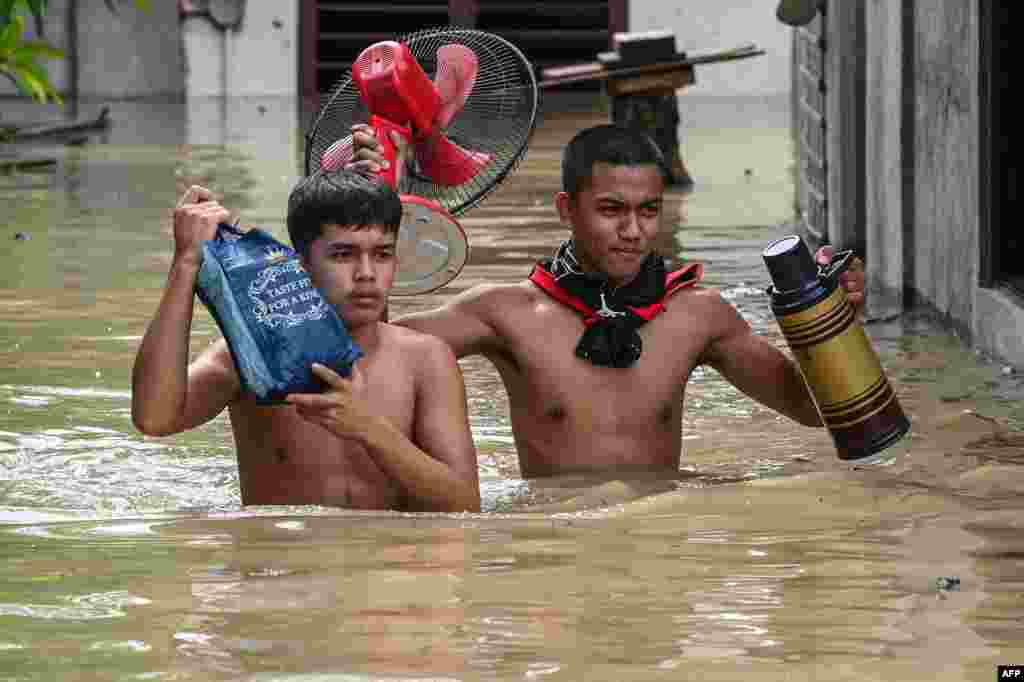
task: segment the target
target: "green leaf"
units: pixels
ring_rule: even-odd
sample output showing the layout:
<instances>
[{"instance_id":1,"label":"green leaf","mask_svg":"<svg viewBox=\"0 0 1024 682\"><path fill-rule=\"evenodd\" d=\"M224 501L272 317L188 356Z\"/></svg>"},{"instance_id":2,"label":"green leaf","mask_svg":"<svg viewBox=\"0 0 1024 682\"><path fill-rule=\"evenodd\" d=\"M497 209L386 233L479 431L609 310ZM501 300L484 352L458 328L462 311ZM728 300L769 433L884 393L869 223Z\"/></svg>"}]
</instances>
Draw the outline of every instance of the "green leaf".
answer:
<instances>
[{"instance_id":1,"label":"green leaf","mask_svg":"<svg viewBox=\"0 0 1024 682\"><path fill-rule=\"evenodd\" d=\"M28 75L40 82L46 87L50 87L48 75L43 67L33 62L30 61L17 64L17 70L18 75Z\"/></svg>"},{"instance_id":2,"label":"green leaf","mask_svg":"<svg viewBox=\"0 0 1024 682\"><path fill-rule=\"evenodd\" d=\"M45 85L41 83L38 79L20 70L15 74L19 85L19 90L24 94L28 95L41 102L46 102L47 96Z\"/></svg>"},{"instance_id":3,"label":"green leaf","mask_svg":"<svg viewBox=\"0 0 1024 682\"><path fill-rule=\"evenodd\" d=\"M14 54L29 53L35 58L48 59L59 59L65 56L64 52L61 50L41 41L30 41L23 44L14 50Z\"/></svg>"},{"instance_id":4,"label":"green leaf","mask_svg":"<svg viewBox=\"0 0 1024 682\"><path fill-rule=\"evenodd\" d=\"M13 17L14 7L17 1L18 0L0 0L0 27L5 27L12 21Z\"/></svg>"},{"instance_id":5,"label":"green leaf","mask_svg":"<svg viewBox=\"0 0 1024 682\"><path fill-rule=\"evenodd\" d=\"M32 13L32 9L29 4L29 0L0 0L0 27L7 26L9 22L13 21L15 17L24 15L27 13Z\"/></svg>"},{"instance_id":6,"label":"green leaf","mask_svg":"<svg viewBox=\"0 0 1024 682\"><path fill-rule=\"evenodd\" d=\"M27 3L32 14L38 20L42 20L44 14L45 16L47 0L27 0Z\"/></svg>"},{"instance_id":7,"label":"green leaf","mask_svg":"<svg viewBox=\"0 0 1024 682\"><path fill-rule=\"evenodd\" d=\"M2 73L14 82L20 92L44 103L49 99L59 102L61 101L59 94L52 85L46 72L40 65L28 60L22 55L18 63L0 61L0 73Z\"/></svg>"},{"instance_id":8,"label":"green leaf","mask_svg":"<svg viewBox=\"0 0 1024 682\"><path fill-rule=\"evenodd\" d=\"M61 98L49 81L47 74L38 66L32 67L21 67L16 75L21 80L25 81L30 88L34 97L39 101L44 103L51 98L56 102L60 102Z\"/></svg>"},{"instance_id":9,"label":"green leaf","mask_svg":"<svg viewBox=\"0 0 1024 682\"><path fill-rule=\"evenodd\" d=\"M24 21L22 17L16 16L13 21L4 28L0 33L0 55L4 54L8 54L16 48L24 31Z\"/></svg>"}]
</instances>

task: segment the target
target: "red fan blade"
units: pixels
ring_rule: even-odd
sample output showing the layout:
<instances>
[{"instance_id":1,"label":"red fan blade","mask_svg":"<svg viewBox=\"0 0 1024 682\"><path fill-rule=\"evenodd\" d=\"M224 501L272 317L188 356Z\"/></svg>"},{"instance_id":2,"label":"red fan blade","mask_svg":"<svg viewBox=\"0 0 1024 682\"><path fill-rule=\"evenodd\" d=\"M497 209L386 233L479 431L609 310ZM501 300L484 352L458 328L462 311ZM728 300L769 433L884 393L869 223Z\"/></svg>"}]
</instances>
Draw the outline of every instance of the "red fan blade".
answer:
<instances>
[{"instance_id":1,"label":"red fan blade","mask_svg":"<svg viewBox=\"0 0 1024 682\"><path fill-rule=\"evenodd\" d=\"M435 75L434 84L440 99L440 105L435 119L436 125L443 129L447 128L455 114L461 111L477 80L479 61L474 51L465 45L453 43L442 46L437 52L437 70Z\"/></svg>"},{"instance_id":2,"label":"red fan blade","mask_svg":"<svg viewBox=\"0 0 1024 682\"><path fill-rule=\"evenodd\" d=\"M490 162L492 156L486 153L467 150L454 143L441 132L463 108L475 84L478 73L479 61L474 51L467 46L450 42L437 50L437 68L434 83L440 102L435 121L435 135L418 141L416 145L416 155L421 171L435 183L448 186L460 185L472 179Z\"/></svg>"},{"instance_id":3,"label":"red fan blade","mask_svg":"<svg viewBox=\"0 0 1024 682\"><path fill-rule=\"evenodd\" d=\"M433 182L440 185L453 186L467 182L477 175L492 159L492 155L482 152L468 150L454 143L443 134L438 134L434 138L420 142L416 146L416 156L422 173Z\"/></svg>"}]
</instances>

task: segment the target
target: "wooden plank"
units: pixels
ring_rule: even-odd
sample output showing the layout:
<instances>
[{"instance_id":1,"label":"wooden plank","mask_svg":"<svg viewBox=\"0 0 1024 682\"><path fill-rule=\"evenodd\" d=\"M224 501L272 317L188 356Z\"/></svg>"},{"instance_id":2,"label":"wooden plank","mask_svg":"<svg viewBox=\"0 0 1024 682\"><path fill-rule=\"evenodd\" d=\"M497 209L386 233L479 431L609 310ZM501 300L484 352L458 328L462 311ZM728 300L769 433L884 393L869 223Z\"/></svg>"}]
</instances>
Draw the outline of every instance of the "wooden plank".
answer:
<instances>
[{"instance_id":1,"label":"wooden plank","mask_svg":"<svg viewBox=\"0 0 1024 682\"><path fill-rule=\"evenodd\" d=\"M798 28L799 32L807 34L815 38L818 38L822 36L822 12L817 12L811 21L807 24Z\"/></svg>"},{"instance_id":2,"label":"wooden plank","mask_svg":"<svg viewBox=\"0 0 1024 682\"><path fill-rule=\"evenodd\" d=\"M618 96L633 93L661 91L666 90L673 91L682 88L695 82L693 66L687 66L676 70L650 74L641 74L633 76L610 78L607 82L607 91L610 96Z\"/></svg>"},{"instance_id":3,"label":"wooden plank","mask_svg":"<svg viewBox=\"0 0 1024 682\"><path fill-rule=\"evenodd\" d=\"M809 157L804 157L802 165L802 171L809 188L815 193L822 197L827 196L827 188L826 169L823 164Z\"/></svg>"},{"instance_id":4,"label":"wooden plank","mask_svg":"<svg viewBox=\"0 0 1024 682\"><path fill-rule=\"evenodd\" d=\"M801 70L798 74L797 82L800 105L806 107L820 117L824 117L825 107L825 87L824 82L816 79L805 71Z\"/></svg>"},{"instance_id":5,"label":"wooden plank","mask_svg":"<svg viewBox=\"0 0 1024 682\"><path fill-rule=\"evenodd\" d=\"M816 240L821 241L827 236L828 214L827 200L813 192L809 192L807 196L807 205L804 210L803 217L805 227L812 235Z\"/></svg>"},{"instance_id":6,"label":"wooden plank","mask_svg":"<svg viewBox=\"0 0 1024 682\"><path fill-rule=\"evenodd\" d=\"M95 118L80 118L70 122L59 122L48 125L34 126L28 129L15 131L12 136L14 141L20 141L35 140L74 133L108 129L111 124L109 113L109 107L104 106Z\"/></svg>"},{"instance_id":7,"label":"wooden plank","mask_svg":"<svg viewBox=\"0 0 1024 682\"><path fill-rule=\"evenodd\" d=\"M663 62L655 64L623 68L608 69L600 62L592 62L545 69L541 70L542 80L539 86L546 88L577 82L615 78L670 71L684 67L745 59L763 55L765 51L751 44L715 53L690 56L684 59Z\"/></svg>"},{"instance_id":8,"label":"wooden plank","mask_svg":"<svg viewBox=\"0 0 1024 682\"><path fill-rule=\"evenodd\" d=\"M798 128L799 139L803 148L803 152L809 154L820 163L824 163L826 158L826 142L825 127L824 120L806 108L802 108L799 113Z\"/></svg>"},{"instance_id":9,"label":"wooden plank","mask_svg":"<svg viewBox=\"0 0 1024 682\"><path fill-rule=\"evenodd\" d=\"M815 78L819 79L822 78L824 71L824 57L823 52L817 40L805 34L799 33L797 39L797 47L800 63L803 68Z\"/></svg>"},{"instance_id":10,"label":"wooden plank","mask_svg":"<svg viewBox=\"0 0 1024 682\"><path fill-rule=\"evenodd\" d=\"M829 90L826 105L826 151L828 179L828 239L837 248L854 248L863 253L864 236L865 176L864 161L865 136L864 117L865 32L863 6L866 0L829 0L824 28L829 41L826 48L829 55L825 62L825 76ZM949 7L961 7L964 3L949 3Z\"/></svg>"}]
</instances>

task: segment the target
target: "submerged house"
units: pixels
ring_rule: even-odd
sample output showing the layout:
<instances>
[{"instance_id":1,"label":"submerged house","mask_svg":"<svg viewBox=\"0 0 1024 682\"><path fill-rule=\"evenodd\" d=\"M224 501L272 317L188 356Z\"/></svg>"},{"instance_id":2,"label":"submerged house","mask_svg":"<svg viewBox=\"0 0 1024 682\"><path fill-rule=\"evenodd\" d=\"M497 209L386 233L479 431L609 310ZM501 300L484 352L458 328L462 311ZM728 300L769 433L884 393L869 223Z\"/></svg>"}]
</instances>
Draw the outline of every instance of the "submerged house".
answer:
<instances>
[{"instance_id":1,"label":"submerged house","mask_svg":"<svg viewBox=\"0 0 1024 682\"><path fill-rule=\"evenodd\" d=\"M68 56L48 64L51 80L67 96L131 98L158 96L257 96L302 94L315 100L348 73L356 54L372 43L430 27L453 25L472 27L502 35L522 49L540 67L567 62L592 60L597 52L608 49L612 33L626 29L628 0L590 0L586 1L414 0L398 3L339 0L276 0L272 2L241 0L164 0L149 3L145 12L126 0L113 3L117 11L108 10L103 0L50 0L46 14L44 38ZM0 83L0 96L15 93L6 81Z\"/></svg>"},{"instance_id":2,"label":"submerged house","mask_svg":"<svg viewBox=\"0 0 1024 682\"><path fill-rule=\"evenodd\" d=\"M797 201L799 227L811 243L827 242L862 253L868 265L869 317L894 317L913 304L933 308L967 342L1019 368L1024 366L1024 236L1006 222L1015 191L1015 162L1010 155L1017 129L1006 126L1003 113L1012 68L1008 59L1009 5L997 0L820 0L816 18L792 31L793 125L798 160Z\"/></svg>"}]
</instances>

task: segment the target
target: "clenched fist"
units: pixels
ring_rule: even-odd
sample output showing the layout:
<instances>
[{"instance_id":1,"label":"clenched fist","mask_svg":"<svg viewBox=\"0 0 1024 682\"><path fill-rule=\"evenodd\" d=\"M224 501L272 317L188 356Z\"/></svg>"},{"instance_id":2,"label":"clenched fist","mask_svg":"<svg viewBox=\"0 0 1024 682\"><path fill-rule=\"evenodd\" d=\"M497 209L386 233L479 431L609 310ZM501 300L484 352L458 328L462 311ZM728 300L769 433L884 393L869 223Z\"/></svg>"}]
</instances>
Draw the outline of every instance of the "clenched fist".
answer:
<instances>
[{"instance_id":1,"label":"clenched fist","mask_svg":"<svg viewBox=\"0 0 1024 682\"><path fill-rule=\"evenodd\" d=\"M231 213L218 202L211 191L198 185L193 185L183 194L174 211L174 220L175 260L197 265L201 263L202 243L210 240L215 236L218 224L231 221Z\"/></svg>"}]
</instances>

